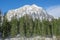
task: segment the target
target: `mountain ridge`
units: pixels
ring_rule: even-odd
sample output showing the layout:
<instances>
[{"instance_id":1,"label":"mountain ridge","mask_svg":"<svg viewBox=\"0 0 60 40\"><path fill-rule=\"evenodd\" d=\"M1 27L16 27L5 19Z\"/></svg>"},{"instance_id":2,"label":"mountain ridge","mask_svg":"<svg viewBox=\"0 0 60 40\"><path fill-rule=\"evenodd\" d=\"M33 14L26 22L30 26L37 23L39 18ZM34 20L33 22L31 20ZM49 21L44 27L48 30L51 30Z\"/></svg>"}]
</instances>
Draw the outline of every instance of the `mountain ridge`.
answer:
<instances>
[{"instance_id":1,"label":"mountain ridge","mask_svg":"<svg viewBox=\"0 0 60 40\"><path fill-rule=\"evenodd\" d=\"M19 18L25 15L26 14L33 16L31 17L34 18L38 18L38 16L41 21L43 17L43 19L47 19L51 20L53 17L54 16L50 16L46 11L47 10L45 10L41 7L38 6L34 4L32 5L25 5L19 8L11 10L8 11L6 15L7 19L10 21L13 16L17 16L17 18Z\"/></svg>"}]
</instances>

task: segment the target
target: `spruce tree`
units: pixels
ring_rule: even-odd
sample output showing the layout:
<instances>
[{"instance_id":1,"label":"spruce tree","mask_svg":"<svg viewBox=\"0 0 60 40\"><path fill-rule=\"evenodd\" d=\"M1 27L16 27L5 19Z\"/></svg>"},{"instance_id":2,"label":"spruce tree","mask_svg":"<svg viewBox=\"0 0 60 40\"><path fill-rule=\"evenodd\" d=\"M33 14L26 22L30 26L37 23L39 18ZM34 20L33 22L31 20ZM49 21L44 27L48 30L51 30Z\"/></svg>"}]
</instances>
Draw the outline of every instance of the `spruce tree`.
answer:
<instances>
[{"instance_id":1,"label":"spruce tree","mask_svg":"<svg viewBox=\"0 0 60 40\"><path fill-rule=\"evenodd\" d=\"M11 25L11 37L15 37L17 35L18 31L17 32L18 28L17 30L18 26L17 28L17 22L18 22L15 16L14 16L11 21L10 23Z\"/></svg>"},{"instance_id":2,"label":"spruce tree","mask_svg":"<svg viewBox=\"0 0 60 40\"><path fill-rule=\"evenodd\" d=\"M26 35L24 33L25 30L23 29L25 29L24 24L24 17L21 17L19 20L19 32L21 36L22 36Z\"/></svg>"},{"instance_id":3,"label":"spruce tree","mask_svg":"<svg viewBox=\"0 0 60 40\"><path fill-rule=\"evenodd\" d=\"M5 38L9 36L11 35L9 35L10 33L10 28L11 28L10 24L4 16L3 24L2 25L2 29L1 27L2 31L2 37Z\"/></svg>"}]
</instances>

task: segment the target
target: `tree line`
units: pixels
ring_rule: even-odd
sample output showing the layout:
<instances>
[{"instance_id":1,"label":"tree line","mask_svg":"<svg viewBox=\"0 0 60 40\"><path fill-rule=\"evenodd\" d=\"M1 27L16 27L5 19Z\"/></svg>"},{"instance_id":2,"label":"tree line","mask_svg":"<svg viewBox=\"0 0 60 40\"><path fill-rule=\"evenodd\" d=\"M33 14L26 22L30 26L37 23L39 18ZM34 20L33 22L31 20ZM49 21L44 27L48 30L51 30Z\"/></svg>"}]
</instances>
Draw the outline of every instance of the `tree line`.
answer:
<instances>
[{"instance_id":1,"label":"tree line","mask_svg":"<svg viewBox=\"0 0 60 40\"><path fill-rule=\"evenodd\" d=\"M26 15L20 18L19 19L18 21L15 15L11 20L12 21L8 21L6 17L4 15L3 19L4 17L3 21L2 26L0 24L0 31L2 34L2 38L11 37L15 37L19 34L21 35L19 36L31 37L40 35L38 36L51 36L52 38L53 35L60 36L60 18L56 19L52 19L51 21L47 20L42 20L42 22L39 18L38 20L36 17L34 21L33 18L26 14ZM1 15L0 18L1 19ZM1 24L1 21L0 22Z\"/></svg>"}]
</instances>

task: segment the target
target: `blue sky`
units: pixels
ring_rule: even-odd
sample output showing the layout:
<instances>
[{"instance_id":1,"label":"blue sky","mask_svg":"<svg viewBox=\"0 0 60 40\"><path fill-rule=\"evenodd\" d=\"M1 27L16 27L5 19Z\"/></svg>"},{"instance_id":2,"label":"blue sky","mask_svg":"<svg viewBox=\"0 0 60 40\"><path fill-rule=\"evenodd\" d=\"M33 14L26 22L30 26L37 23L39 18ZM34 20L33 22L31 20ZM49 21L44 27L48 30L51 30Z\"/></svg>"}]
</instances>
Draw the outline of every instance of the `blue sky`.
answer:
<instances>
[{"instance_id":1,"label":"blue sky","mask_svg":"<svg viewBox=\"0 0 60 40\"><path fill-rule=\"evenodd\" d=\"M42 7L48 11L51 11L49 9L53 8L52 9L56 6L56 9L58 5L60 9L60 0L0 0L0 8L4 14L4 12L6 12L11 9L15 9L28 4L29 5L35 4Z\"/></svg>"}]
</instances>

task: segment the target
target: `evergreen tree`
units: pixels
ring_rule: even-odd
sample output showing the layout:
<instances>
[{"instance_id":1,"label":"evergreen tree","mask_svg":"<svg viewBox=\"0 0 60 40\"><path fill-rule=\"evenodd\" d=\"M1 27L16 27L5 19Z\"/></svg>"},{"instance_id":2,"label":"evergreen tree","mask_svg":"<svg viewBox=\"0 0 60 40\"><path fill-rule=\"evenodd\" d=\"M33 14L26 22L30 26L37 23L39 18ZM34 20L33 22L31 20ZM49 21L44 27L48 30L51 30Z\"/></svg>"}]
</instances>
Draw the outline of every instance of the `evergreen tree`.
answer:
<instances>
[{"instance_id":1,"label":"evergreen tree","mask_svg":"<svg viewBox=\"0 0 60 40\"><path fill-rule=\"evenodd\" d=\"M25 20L24 24L25 22L26 32L26 37L28 37L32 36L32 28L33 26L31 17L26 14L25 16Z\"/></svg>"},{"instance_id":2,"label":"evergreen tree","mask_svg":"<svg viewBox=\"0 0 60 40\"><path fill-rule=\"evenodd\" d=\"M53 34L56 35L56 30L57 32L56 27L57 29L57 25L56 21L58 20L53 19L51 23L52 23Z\"/></svg>"},{"instance_id":3,"label":"evergreen tree","mask_svg":"<svg viewBox=\"0 0 60 40\"><path fill-rule=\"evenodd\" d=\"M56 29L57 27L56 34L58 36L60 36L60 18L58 18L58 20L56 24L57 24L57 26Z\"/></svg>"},{"instance_id":4,"label":"evergreen tree","mask_svg":"<svg viewBox=\"0 0 60 40\"><path fill-rule=\"evenodd\" d=\"M4 16L3 24L2 25L2 29L1 27L2 31L2 37L5 38L9 36L11 35L9 35L10 33L10 28L11 28L10 24Z\"/></svg>"},{"instance_id":5,"label":"evergreen tree","mask_svg":"<svg viewBox=\"0 0 60 40\"><path fill-rule=\"evenodd\" d=\"M18 32L17 29L18 31L17 27L18 29L17 24L18 20L17 20L15 16L14 16L11 21L10 23L11 25L11 37L15 37L17 34Z\"/></svg>"},{"instance_id":6,"label":"evergreen tree","mask_svg":"<svg viewBox=\"0 0 60 40\"><path fill-rule=\"evenodd\" d=\"M0 28L1 26L1 11L0 13Z\"/></svg>"},{"instance_id":7,"label":"evergreen tree","mask_svg":"<svg viewBox=\"0 0 60 40\"><path fill-rule=\"evenodd\" d=\"M19 32L21 36L24 36L25 35L24 30L25 32L24 28L25 30L24 23L24 17L21 17L19 20Z\"/></svg>"}]
</instances>

